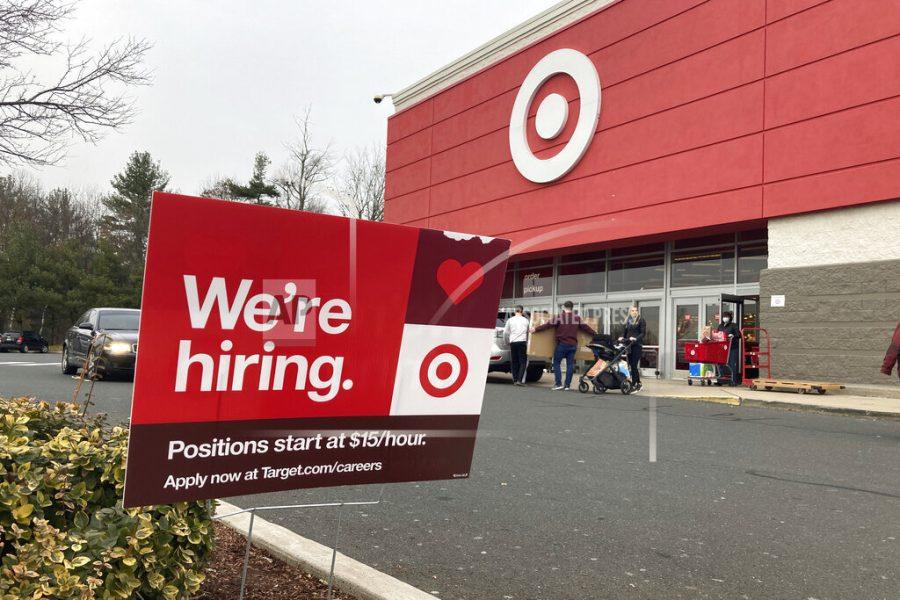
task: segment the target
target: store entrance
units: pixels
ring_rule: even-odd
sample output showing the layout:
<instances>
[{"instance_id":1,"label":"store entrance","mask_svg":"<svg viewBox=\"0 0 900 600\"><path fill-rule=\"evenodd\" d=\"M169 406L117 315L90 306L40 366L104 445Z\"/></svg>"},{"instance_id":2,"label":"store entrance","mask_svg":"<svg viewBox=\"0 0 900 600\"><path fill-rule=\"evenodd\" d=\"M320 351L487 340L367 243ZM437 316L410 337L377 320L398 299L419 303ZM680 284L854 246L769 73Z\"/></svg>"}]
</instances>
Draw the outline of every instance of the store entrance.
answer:
<instances>
[{"instance_id":1,"label":"store entrance","mask_svg":"<svg viewBox=\"0 0 900 600\"><path fill-rule=\"evenodd\" d=\"M648 300L636 302L646 323L646 327L641 364L641 376L654 377L658 376L660 349L659 341L661 300ZM614 341L624 334L624 326L633 302L607 302L605 303L585 303L580 306L582 316L590 320L591 324L598 323L600 332L610 335Z\"/></svg>"},{"instance_id":2,"label":"store entrance","mask_svg":"<svg viewBox=\"0 0 900 600\"><path fill-rule=\"evenodd\" d=\"M759 349L759 341L758 332L752 329L759 327L759 295L743 295L721 294L721 301L722 311L732 311L735 321L744 333L743 342L745 352L756 353ZM755 378L759 377L758 369L746 367L747 378ZM745 361L749 364L754 364L748 355Z\"/></svg>"},{"instance_id":3,"label":"store entrance","mask_svg":"<svg viewBox=\"0 0 900 600\"><path fill-rule=\"evenodd\" d=\"M705 297L679 298L673 301L672 325L669 334L669 347L675 350L671 355L670 372L677 377L687 377L690 362L686 360L684 342L689 341L695 341L700 338L703 328L708 326L714 329L720 321L720 313L721 301L719 296Z\"/></svg>"}]
</instances>

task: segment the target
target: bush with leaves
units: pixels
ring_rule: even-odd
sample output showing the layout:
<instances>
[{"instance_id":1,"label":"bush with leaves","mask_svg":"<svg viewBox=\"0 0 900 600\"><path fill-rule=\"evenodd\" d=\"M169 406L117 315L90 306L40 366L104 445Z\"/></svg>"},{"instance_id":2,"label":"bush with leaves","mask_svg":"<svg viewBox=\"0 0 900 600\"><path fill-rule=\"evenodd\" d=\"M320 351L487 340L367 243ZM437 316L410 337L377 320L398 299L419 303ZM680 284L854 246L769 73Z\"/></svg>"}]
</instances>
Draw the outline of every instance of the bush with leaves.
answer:
<instances>
[{"instance_id":1,"label":"bush with leaves","mask_svg":"<svg viewBox=\"0 0 900 600\"><path fill-rule=\"evenodd\" d=\"M24 398L8 400L0 398L0 600L51 598L60 599L163 598L167 600L186 598L197 591L204 577L203 570L213 546L212 504L199 502L128 509L121 508L128 432L124 427L107 427L103 417L81 418L78 406L62 403L53 405Z\"/></svg>"}]
</instances>

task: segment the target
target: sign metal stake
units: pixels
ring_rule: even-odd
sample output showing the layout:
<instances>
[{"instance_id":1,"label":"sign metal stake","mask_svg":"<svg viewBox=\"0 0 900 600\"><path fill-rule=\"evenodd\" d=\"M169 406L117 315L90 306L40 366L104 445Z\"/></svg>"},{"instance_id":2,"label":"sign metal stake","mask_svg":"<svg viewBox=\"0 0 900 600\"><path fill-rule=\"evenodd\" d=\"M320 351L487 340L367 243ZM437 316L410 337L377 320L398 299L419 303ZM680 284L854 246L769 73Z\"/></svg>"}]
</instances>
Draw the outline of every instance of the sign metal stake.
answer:
<instances>
[{"instance_id":1,"label":"sign metal stake","mask_svg":"<svg viewBox=\"0 0 900 600\"><path fill-rule=\"evenodd\" d=\"M244 600L246 581L249 563L250 554L252 543L253 528L256 510L255 508L252 509L250 509L250 520L248 530L247 542L245 550L245 554L243 563L240 590L239 600Z\"/></svg>"},{"instance_id":2,"label":"sign metal stake","mask_svg":"<svg viewBox=\"0 0 900 600\"><path fill-rule=\"evenodd\" d=\"M337 507L336 529L335 540L333 546L331 563L328 582L327 600L332 600L334 577L334 571L335 567L337 550L338 546L341 529L341 518L343 503L339 503Z\"/></svg>"},{"instance_id":3,"label":"sign metal stake","mask_svg":"<svg viewBox=\"0 0 900 600\"><path fill-rule=\"evenodd\" d=\"M334 572L336 561L337 549L341 531L341 519L342 513L341 508L345 506L366 506L381 504L384 491L383 484L378 500L305 504L286 505L254 507L237 511L223 515L212 516L212 520L221 520L245 513L250 513L250 518L247 535L247 542L242 570L239 600L244 600L250 553L252 544L255 515L257 511L307 508L332 507L338 507L335 541L333 549L328 582L328 600L332 600L333 594Z\"/></svg>"}]
</instances>

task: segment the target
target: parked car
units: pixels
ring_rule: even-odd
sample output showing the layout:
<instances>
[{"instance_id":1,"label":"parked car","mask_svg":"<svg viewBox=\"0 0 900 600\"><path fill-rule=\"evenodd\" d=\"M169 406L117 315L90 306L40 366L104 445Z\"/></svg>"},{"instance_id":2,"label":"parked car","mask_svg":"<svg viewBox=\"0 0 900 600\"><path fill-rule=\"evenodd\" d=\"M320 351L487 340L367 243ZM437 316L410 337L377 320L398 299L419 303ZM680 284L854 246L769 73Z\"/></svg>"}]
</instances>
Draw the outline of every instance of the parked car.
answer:
<instances>
[{"instance_id":1,"label":"parked car","mask_svg":"<svg viewBox=\"0 0 900 600\"><path fill-rule=\"evenodd\" d=\"M493 341L488 372L502 372L511 373L510 353L508 345L504 341L504 331L506 320L514 314L514 308L499 308L497 316L495 334ZM549 365L544 358L538 358L529 356L525 379L528 383L538 382Z\"/></svg>"},{"instance_id":2,"label":"parked car","mask_svg":"<svg viewBox=\"0 0 900 600\"><path fill-rule=\"evenodd\" d=\"M33 331L23 331L21 332L7 332L0 335L0 352L6 352L10 350L15 350L24 353L31 351L38 351L42 353L48 352L49 346L48 341Z\"/></svg>"},{"instance_id":3,"label":"parked car","mask_svg":"<svg viewBox=\"0 0 900 600\"><path fill-rule=\"evenodd\" d=\"M75 374L79 368L86 368L88 377L102 378L114 375L133 376L137 349L140 311L136 309L114 308L93 308L84 313L66 333L63 343L61 362L62 374Z\"/></svg>"}]
</instances>

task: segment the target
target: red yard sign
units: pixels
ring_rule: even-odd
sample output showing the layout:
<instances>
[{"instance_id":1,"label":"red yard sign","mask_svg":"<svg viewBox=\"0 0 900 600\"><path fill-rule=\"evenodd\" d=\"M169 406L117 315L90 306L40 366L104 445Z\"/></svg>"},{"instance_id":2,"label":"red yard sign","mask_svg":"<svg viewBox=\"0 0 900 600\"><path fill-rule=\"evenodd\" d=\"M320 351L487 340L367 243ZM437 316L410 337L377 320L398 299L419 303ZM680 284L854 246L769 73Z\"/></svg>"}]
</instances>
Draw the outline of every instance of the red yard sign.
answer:
<instances>
[{"instance_id":1,"label":"red yard sign","mask_svg":"<svg viewBox=\"0 0 900 600\"><path fill-rule=\"evenodd\" d=\"M153 198L144 285L125 489L126 507L312 487L468 477L472 457L509 241L221 201L158 193Z\"/></svg>"}]
</instances>

